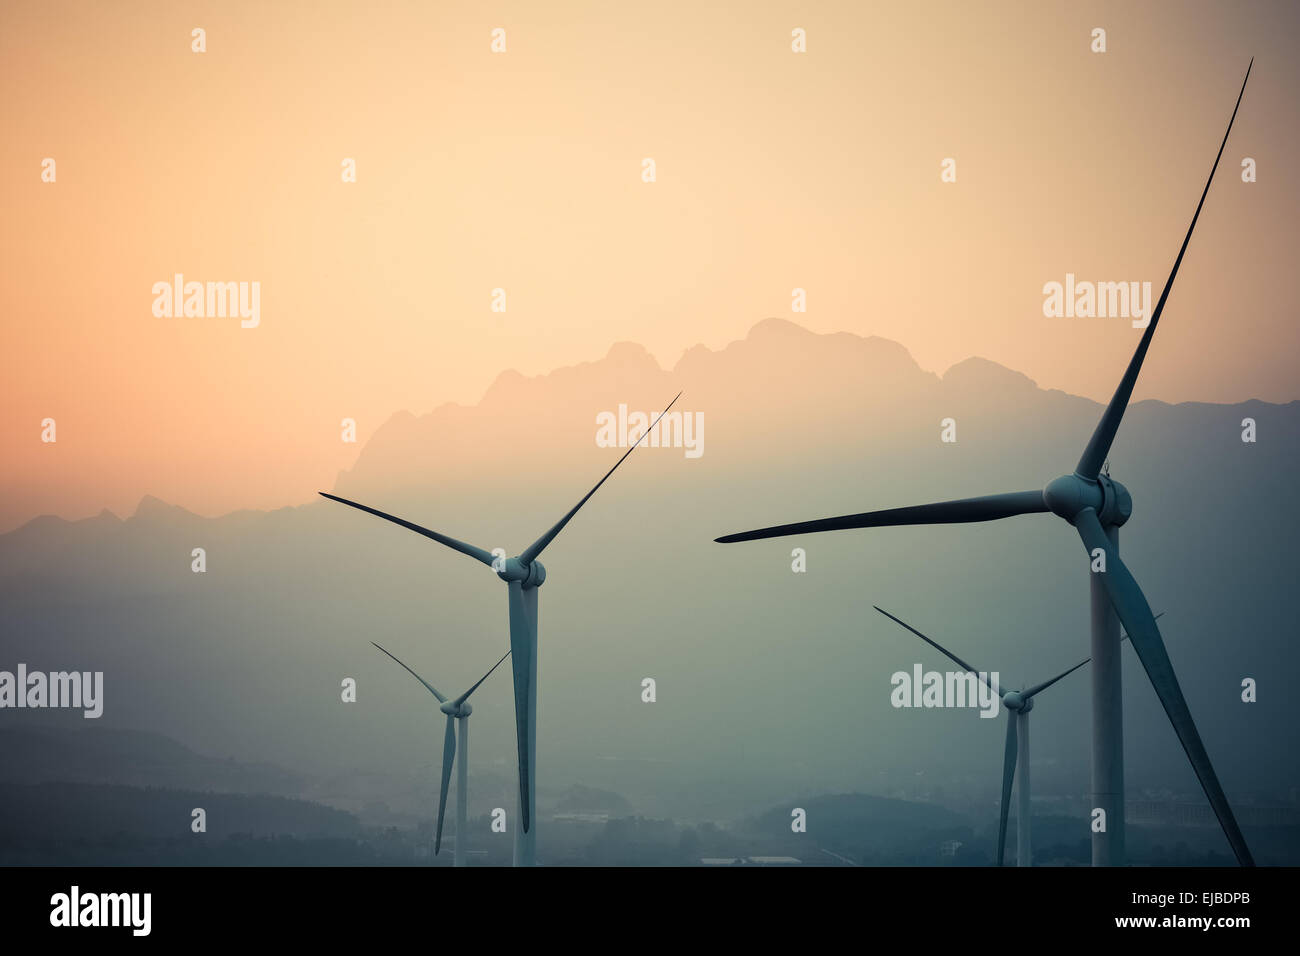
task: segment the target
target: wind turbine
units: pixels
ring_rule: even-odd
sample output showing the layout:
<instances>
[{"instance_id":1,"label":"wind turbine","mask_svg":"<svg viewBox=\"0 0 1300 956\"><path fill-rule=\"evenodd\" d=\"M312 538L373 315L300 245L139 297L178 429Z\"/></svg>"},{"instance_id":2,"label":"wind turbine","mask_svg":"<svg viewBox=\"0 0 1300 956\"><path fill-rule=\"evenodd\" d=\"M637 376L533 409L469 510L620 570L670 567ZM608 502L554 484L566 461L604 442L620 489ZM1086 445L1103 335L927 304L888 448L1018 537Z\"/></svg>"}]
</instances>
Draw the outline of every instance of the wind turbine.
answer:
<instances>
[{"instance_id":1,"label":"wind turbine","mask_svg":"<svg viewBox=\"0 0 1300 956\"><path fill-rule=\"evenodd\" d=\"M535 866L536 830L535 826L537 690L538 604L537 589L546 581L546 569L538 559L543 551L622 463L651 432L680 396L680 392L590 491L553 526L516 557L502 559L486 550L356 502L323 492L322 496L395 523L488 565L508 587L508 605L517 734L521 825L515 828L515 866Z\"/></svg>"},{"instance_id":2,"label":"wind turbine","mask_svg":"<svg viewBox=\"0 0 1300 956\"><path fill-rule=\"evenodd\" d=\"M877 527L990 521L1024 514L1052 512L1074 526L1098 571L1090 574L1093 733L1092 784L1094 807L1104 811L1105 829L1092 835L1092 865L1122 865L1124 860L1122 696L1119 621L1126 627L1134 647L1241 866L1253 865L1253 860L1195 726L1147 601L1119 554L1118 530L1132 514L1132 499L1126 488L1102 470L1227 142L1250 72L1249 66L1228 127L1194 215L1150 321L1125 372L1072 474L1054 479L1042 490L1007 493L807 521L729 535L715 540L726 543L826 531Z\"/></svg>"},{"instance_id":3,"label":"wind turbine","mask_svg":"<svg viewBox=\"0 0 1300 956\"><path fill-rule=\"evenodd\" d=\"M446 802L451 772L457 749L455 722L459 721L460 761L457 784L457 826L454 865L458 867L466 866L467 824L467 805L468 719L473 710L467 699L509 655L509 651L477 682L460 696L450 701L427 681L397 657L376 643L371 643L397 663L423 684L439 702L441 711L447 715L443 751L443 762L435 841L435 856L440 850Z\"/></svg>"},{"instance_id":4,"label":"wind turbine","mask_svg":"<svg viewBox=\"0 0 1300 956\"><path fill-rule=\"evenodd\" d=\"M873 605L878 612L894 621L942 653L965 671L973 673L994 692L998 694L1007 712L1007 736L1004 759L997 851L997 866L1003 866L1007 824L1012 784L1019 768L1017 786L1018 808L1017 831L1017 867L1032 867L1029 741L1028 713L1032 710L1035 696L1089 662L1090 658L1084 660L1047 681L1019 691L1007 691L962 660L915 628L881 608ZM1162 611L1154 619L1164 616Z\"/></svg>"}]
</instances>

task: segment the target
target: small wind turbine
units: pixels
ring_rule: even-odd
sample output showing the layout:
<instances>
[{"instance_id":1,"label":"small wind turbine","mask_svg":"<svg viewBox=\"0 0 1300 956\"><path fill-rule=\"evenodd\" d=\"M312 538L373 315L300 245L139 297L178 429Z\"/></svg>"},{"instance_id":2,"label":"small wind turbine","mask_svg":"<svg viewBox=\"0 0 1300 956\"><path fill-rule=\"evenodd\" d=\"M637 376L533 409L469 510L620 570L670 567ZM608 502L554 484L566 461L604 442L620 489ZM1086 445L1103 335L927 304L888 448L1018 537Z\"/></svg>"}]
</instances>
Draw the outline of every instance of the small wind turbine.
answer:
<instances>
[{"instance_id":1,"label":"small wind turbine","mask_svg":"<svg viewBox=\"0 0 1300 956\"><path fill-rule=\"evenodd\" d=\"M877 606L872 605L878 612L894 621L942 653L965 671L973 673L995 693L999 694L1008 716L997 849L997 866L1003 866L1006 833L1011 789L1019 766L1017 786L1018 808L1017 831L1017 867L1032 867L1029 741L1028 715L1033 706L1035 696L1090 661L1086 659L1047 681L1019 691L1007 691L917 629ZM1162 612L1154 616L1156 620L1163 616ZM1127 633L1120 640L1127 640Z\"/></svg>"},{"instance_id":2,"label":"small wind turbine","mask_svg":"<svg viewBox=\"0 0 1300 956\"><path fill-rule=\"evenodd\" d=\"M680 391L598 483L558 522L516 557L502 559L483 549L362 504L322 492L322 496L395 523L489 566L507 586L510 637L515 701L519 777L521 826L515 828L515 866L535 866L536 830L535 825L537 696L538 590L547 578L546 569L538 559L544 550L639 444L649 436L680 395Z\"/></svg>"},{"instance_id":3,"label":"small wind turbine","mask_svg":"<svg viewBox=\"0 0 1300 956\"><path fill-rule=\"evenodd\" d=\"M459 697L451 701L406 664L377 643L371 643L414 676L439 701L441 711L447 715L443 752L443 762L435 841L435 856L440 850L446 802L451 772L457 749L455 721L459 721L460 759L457 786L457 829L453 864L458 867L466 866L468 776L467 772L468 750L468 719L473 709L467 699L509 655L509 651L477 682Z\"/></svg>"}]
</instances>

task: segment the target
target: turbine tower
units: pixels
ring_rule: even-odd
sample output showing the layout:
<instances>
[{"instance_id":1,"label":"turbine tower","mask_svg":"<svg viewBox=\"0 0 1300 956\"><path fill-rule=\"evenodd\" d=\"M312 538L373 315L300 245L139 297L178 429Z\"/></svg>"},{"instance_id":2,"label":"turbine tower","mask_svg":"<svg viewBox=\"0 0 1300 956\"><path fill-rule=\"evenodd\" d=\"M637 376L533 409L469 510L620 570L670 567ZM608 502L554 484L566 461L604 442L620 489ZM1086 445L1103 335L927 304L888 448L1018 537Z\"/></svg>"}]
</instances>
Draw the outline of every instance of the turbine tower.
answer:
<instances>
[{"instance_id":1,"label":"turbine tower","mask_svg":"<svg viewBox=\"0 0 1300 956\"><path fill-rule=\"evenodd\" d=\"M1185 700L1147 600L1119 555L1118 530L1132 514L1132 499L1127 489L1102 471L1228 139L1250 72L1249 65L1233 113L1196 210L1150 321L1125 372L1072 474L1053 479L1042 491L1023 491L800 522L729 535L715 540L725 543L846 529L991 521L1024 514L1052 512L1075 528L1097 570L1090 574L1093 735L1092 774L1093 807L1104 811L1105 831L1092 833L1092 865L1123 865L1124 857L1123 741L1119 623L1123 624L1240 865L1253 865L1252 857L1216 775Z\"/></svg>"},{"instance_id":2,"label":"turbine tower","mask_svg":"<svg viewBox=\"0 0 1300 956\"><path fill-rule=\"evenodd\" d=\"M446 802L452 767L457 751L455 722L459 722L460 758L457 785L457 826L454 862L455 867L466 866L467 833L468 755L468 719L473 710L467 699L509 655L509 651L477 682L458 698L450 701L427 681L397 657L376 643L371 643L415 677L439 702L441 711L447 715L443 751L443 762L435 841L435 856L440 850Z\"/></svg>"},{"instance_id":3,"label":"turbine tower","mask_svg":"<svg viewBox=\"0 0 1300 956\"><path fill-rule=\"evenodd\" d=\"M1039 693L1088 663L1090 659L1086 659L1047 681L1019 691L1007 691L989 680L954 654L915 628L881 608L873 605L878 612L894 621L942 653L965 671L973 673L994 692L998 694L1007 712L1007 738L1005 747L997 851L997 865L1002 867L1004 860L1005 839L1013 778L1016 782L1018 804L1017 835L1017 867L1032 867L1031 798L1028 713L1033 709L1033 698Z\"/></svg>"},{"instance_id":4,"label":"turbine tower","mask_svg":"<svg viewBox=\"0 0 1300 956\"><path fill-rule=\"evenodd\" d=\"M520 797L519 810L520 824L515 827L515 866L535 866L536 829L535 824L537 698L538 589L546 579L546 569L538 559L543 551L622 463L655 428L680 396L680 391L615 464L585 496L553 526L516 557L501 559L486 550L356 502L323 492L322 496L392 522L431 539L490 567L507 586L510 638L516 717Z\"/></svg>"}]
</instances>

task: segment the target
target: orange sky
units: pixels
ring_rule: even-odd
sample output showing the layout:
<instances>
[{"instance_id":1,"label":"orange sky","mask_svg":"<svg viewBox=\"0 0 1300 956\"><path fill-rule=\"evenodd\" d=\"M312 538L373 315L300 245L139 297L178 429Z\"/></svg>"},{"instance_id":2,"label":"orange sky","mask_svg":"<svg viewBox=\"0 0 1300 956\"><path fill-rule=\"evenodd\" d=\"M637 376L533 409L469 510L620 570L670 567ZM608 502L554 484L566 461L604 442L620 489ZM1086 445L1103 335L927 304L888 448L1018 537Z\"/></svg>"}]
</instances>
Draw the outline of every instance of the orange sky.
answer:
<instances>
[{"instance_id":1,"label":"orange sky","mask_svg":"<svg viewBox=\"0 0 1300 956\"><path fill-rule=\"evenodd\" d=\"M1044 319L1041 286L1072 271L1082 278L1151 281L1158 295L1208 171L1250 56L1258 57L1237 124L1136 395L1176 401L1294 400L1300 337L1289 290L1296 257L1298 14L1294 3L1210 4L541 3L137 2L126 4L9 1L0 6L0 99L4 347L0 531L47 511L78 518L106 507L127 514L146 492L206 514L303 502L352 462L364 441L394 411L476 400L502 368L533 374L600 357L619 339L643 343L667 366L697 342L718 349L766 316L784 316L817 331L848 331L897 339L929 370L978 354L1026 372L1044 386L1106 399L1139 335L1122 319ZM152 285L179 271L189 279L260 282L261 326L242 330L237 319L154 317ZM359 444L339 441L341 418L358 420ZM1108 29L1108 53L1089 52L1092 27ZM1257 159L1259 182L1241 183L1241 156ZM791 313L790 289L808 289L808 313ZM957 159L958 183L940 183L939 162ZM57 419L58 444L40 442L42 418ZM790 52L792 28L808 30L808 53ZM506 28L507 53L490 53L490 30ZM340 182L342 158L357 159L358 183ZM190 52L192 28L207 30L207 53ZM641 182L641 158L656 159L658 182ZM489 310L494 287L507 289L507 313ZM41 183L41 160L57 160L57 183Z\"/></svg>"}]
</instances>

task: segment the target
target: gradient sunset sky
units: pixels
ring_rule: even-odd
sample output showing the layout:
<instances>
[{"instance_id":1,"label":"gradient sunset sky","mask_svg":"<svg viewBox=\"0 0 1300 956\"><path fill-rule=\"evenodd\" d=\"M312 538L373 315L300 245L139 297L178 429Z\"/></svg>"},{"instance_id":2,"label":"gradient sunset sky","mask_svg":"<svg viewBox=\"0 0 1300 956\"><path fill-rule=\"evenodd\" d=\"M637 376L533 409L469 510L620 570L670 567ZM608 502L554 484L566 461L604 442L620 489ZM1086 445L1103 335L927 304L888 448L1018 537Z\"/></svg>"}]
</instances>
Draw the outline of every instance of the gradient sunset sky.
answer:
<instances>
[{"instance_id":1,"label":"gradient sunset sky","mask_svg":"<svg viewBox=\"0 0 1300 956\"><path fill-rule=\"evenodd\" d=\"M1042 284L1056 280L1150 281L1157 297L1199 196L1251 56L1256 64L1232 136L1135 396L1175 401L1296 400L1300 333L1295 304L1300 17L1296 3L808 3L44 2L8 0L0 8L0 161L4 392L0 532L48 511L76 519L106 508L125 515L148 493L204 514L304 503L352 463L366 438L398 409L422 413L446 401L473 403L504 368L532 375L603 356L615 341L641 342L668 368L693 344L721 348L768 315L819 330L894 338L934 372L977 354L1024 372L1040 384L1105 401L1140 335L1125 319L1044 319ZM152 285L180 272L189 280L260 282L261 326L242 330L237 319L154 317ZM358 421L359 443L340 442L342 418ZM1107 29L1107 53L1090 52L1092 28ZM43 418L57 419L58 443L40 442ZM1258 183L1241 182L1244 156L1258 161ZM808 312L791 312L792 288L807 289ZM957 183L939 181L943 158L956 158ZM340 182L343 158L356 158L358 182ZM791 53L793 28L807 30L807 53ZM206 29L207 53L191 52L192 28ZM507 53L490 52L494 27L506 29ZM41 182L43 158L57 160L57 183ZM642 158L655 159L658 182L642 183ZM507 291L505 314L489 309L495 287Z\"/></svg>"}]
</instances>

